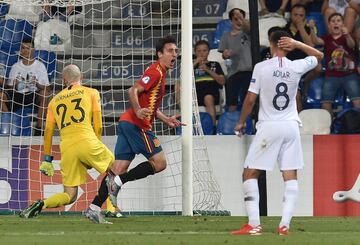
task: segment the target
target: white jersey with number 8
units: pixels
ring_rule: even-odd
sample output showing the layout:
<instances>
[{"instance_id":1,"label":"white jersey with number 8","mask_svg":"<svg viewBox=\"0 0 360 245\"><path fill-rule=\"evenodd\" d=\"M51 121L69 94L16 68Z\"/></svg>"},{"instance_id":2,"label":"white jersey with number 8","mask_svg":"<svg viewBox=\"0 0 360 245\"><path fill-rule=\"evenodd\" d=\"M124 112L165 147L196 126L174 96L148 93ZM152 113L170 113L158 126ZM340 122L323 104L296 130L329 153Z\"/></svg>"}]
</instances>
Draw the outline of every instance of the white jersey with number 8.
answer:
<instances>
[{"instance_id":1,"label":"white jersey with number 8","mask_svg":"<svg viewBox=\"0 0 360 245\"><path fill-rule=\"evenodd\" d=\"M317 66L318 62L314 56L308 56L306 58L292 61L284 57L275 57L257 64L254 68L253 74L249 88L249 91L260 95L260 99L259 122L264 121L284 121L293 120L300 122L296 108L296 101L295 99L300 79L303 75Z\"/></svg>"}]
</instances>

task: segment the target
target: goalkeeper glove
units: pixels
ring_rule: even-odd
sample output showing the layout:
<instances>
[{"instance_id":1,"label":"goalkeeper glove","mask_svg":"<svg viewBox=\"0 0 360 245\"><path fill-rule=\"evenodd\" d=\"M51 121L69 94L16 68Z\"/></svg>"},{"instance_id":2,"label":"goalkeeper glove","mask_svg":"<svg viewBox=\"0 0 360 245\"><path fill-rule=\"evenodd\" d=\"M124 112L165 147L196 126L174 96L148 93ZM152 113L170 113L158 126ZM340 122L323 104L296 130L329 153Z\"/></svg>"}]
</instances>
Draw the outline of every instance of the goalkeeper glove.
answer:
<instances>
[{"instance_id":1,"label":"goalkeeper glove","mask_svg":"<svg viewBox=\"0 0 360 245\"><path fill-rule=\"evenodd\" d=\"M52 163L53 157L49 155L45 155L44 160L40 166L40 168L39 168L42 173L47 176L51 176L50 177L54 175L54 168Z\"/></svg>"}]
</instances>

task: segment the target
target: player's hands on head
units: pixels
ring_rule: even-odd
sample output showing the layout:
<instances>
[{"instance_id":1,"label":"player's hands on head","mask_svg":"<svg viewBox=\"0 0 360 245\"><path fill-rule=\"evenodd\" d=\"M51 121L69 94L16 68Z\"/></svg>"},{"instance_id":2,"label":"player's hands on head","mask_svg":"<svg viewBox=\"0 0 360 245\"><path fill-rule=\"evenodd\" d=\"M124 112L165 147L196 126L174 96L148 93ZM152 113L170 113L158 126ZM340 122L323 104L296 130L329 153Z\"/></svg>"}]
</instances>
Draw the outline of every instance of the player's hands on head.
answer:
<instances>
[{"instance_id":1,"label":"player's hands on head","mask_svg":"<svg viewBox=\"0 0 360 245\"><path fill-rule=\"evenodd\" d=\"M296 49L298 43L299 42L289 37L281 37L281 38L278 42L278 47L284 49L286 51L291 51L295 49Z\"/></svg>"},{"instance_id":2,"label":"player's hands on head","mask_svg":"<svg viewBox=\"0 0 360 245\"><path fill-rule=\"evenodd\" d=\"M48 155L45 155L44 160L41 164L39 170L45 175L50 177L54 175L54 167L52 163L53 157Z\"/></svg>"},{"instance_id":3,"label":"player's hands on head","mask_svg":"<svg viewBox=\"0 0 360 245\"><path fill-rule=\"evenodd\" d=\"M140 119L144 119L149 115L150 111L148 108L141 108L136 111L136 116Z\"/></svg>"},{"instance_id":4,"label":"player's hands on head","mask_svg":"<svg viewBox=\"0 0 360 245\"><path fill-rule=\"evenodd\" d=\"M237 123L234 129L235 134L239 137L240 137L245 134L246 123Z\"/></svg>"},{"instance_id":5,"label":"player's hands on head","mask_svg":"<svg viewBox=\"0 0 360 245\"><path fill-rule=\"evenodd\" d=\"M166 122L166 123L169 127L174 128L181 126L186 126L186 124L181 122L181 121L178 120L178 118L182 115L175 115L170 117L169 117L167 121Z\"/></svg>"}]
</instances>

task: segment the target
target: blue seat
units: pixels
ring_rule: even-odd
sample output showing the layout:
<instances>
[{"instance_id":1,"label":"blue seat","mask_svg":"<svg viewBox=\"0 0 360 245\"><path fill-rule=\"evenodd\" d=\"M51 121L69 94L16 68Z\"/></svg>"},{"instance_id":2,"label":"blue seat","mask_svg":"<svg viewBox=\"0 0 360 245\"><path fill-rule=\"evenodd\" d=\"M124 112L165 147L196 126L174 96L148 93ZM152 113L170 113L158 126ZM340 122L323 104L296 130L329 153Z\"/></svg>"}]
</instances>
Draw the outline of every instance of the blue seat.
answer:
<instances>
[{"instance_id":1,"label":"blue seat","mask_svg":"<svg viewBox=\"0 0 360 245\"><path fill-rule=\"evenodd\" d=\"M6 20L1 20L0 23L0 49L3 50L7 51L10 53L14 53L20 50L21 42L24 38L32 38L32 33L33 27L28 21L24 20L18 20L8 19Z\"/></svg>"},{"instance_id":2,"label":"blue seat","mask_svg":"<svg viewBox=\"0 0 360 245\"><path fill-rule=\"evenodd\" d=\"M8 135L17 136L30 136L31 134L31 129L30 116L27 114L22 115L17 113L4 112L0 112L0 136L10 136Z\"/></svg>"},{"instance_id":3,"label":"blue seat","mask_svg":"<svg viewBox=\"0 0 360 245\"><path fill-rule=\"evenodd\" d=\"M238 111L232 111L234 112L225 111L219 118L217 128L217 134L222 135L235 135L234 129L240 117L240 112ZM249 116L246 121L246 126L245 133L249 135L251 135L254 133L252 120Z\"/></svg>"},{"instance_id":4,"label":"blue seat","mask_svg":"<svg viewBox=\"0 0 360 245\"><path fill-rule=\"evenodd\" d=\"M206 112L200 112L200 120L202 128L204 135L213 135L214 126L212 120L211 115ZM182 130L181 127L178 127L175 129L176 135L180 135L182 134ZM197 133L196 132L195 128L193 128L193 134Z\"/></svg>"},{"instance_id":5,"label":"blue seat","mask_svg":"<svg viewBox=\"0 0 360 245\"><path fill-rule=\"evenodd\" d=\"M232 27L231 25L231 21L228 19L224 20L222 20L218 22L216 29L214 33L213 41L212 41L211 45L211 49L217 49L220 41L223 34L223 33L231 31Z\"/></svg>"},{"instance_id":6,"label":"blue seat","mask_svg":"<svg viewBox=\"0 0 360 245\"><path fill-rule=\"evenodd\" d=\"M56 71L56 64L57 58L55 53L50 51L44 50L36 50L35 53L35 58L43 63L44 63L48 73L48 77L50 81L52 79L55 77Z\"/></svg>"},{"instance_id":7,"label":"blue seat","mask_svg":"<svg viewBox=\"0 0 360 245\"><path fill-rule=\"evenodd\" d=\"M31 113L31 108L23 107L23 108L16 112L12 114L12 120L11 135L16 136L30 136L31 134L31 128L30 117L29 113Z\"/></svg>"},{"instance_id":8,"label":"blue seat","mask_svg":"<svg viewBox=\"0 0 360 245\"><path fill-rule=\"evenodd\" d=\"M324 78L322 77L318 77L320 78L315 79L310 82L310 85L308 91L308 95L305 99L303 103L304 105L304 109L317 109L321 108L321 99L323 82Z\"/></svg>"},{"instance_id":9,"label":"blue seat","mask_svg":"<svg viewBox=\"0 0 360 245\"><path fill-rule=\"evenodd\" d=\"M10 135L11 129L11 113L7 112L0 112L0 136L6 136Z\"/></svg>"},{"instance_id":10,"label":"blue seat","mask_svg":"<svg viewBox=\"0 0 360 245\"><path fill-rule=\"evenodd\" d=\"M326 26L324 22L323 16L321 12L309 12L306 17L307 20L311 20L311 19L315 20L316 24L317 32L317 34L319 37L326 34L327 33Z\"/></svg>"},{"instance_id":11,"label":"blue seat","mask_svg":"<svg viewBox=\"0 0 360 245\"><path fill-rule=\"evenodd\" d=\"M214 131L214 127L211 115L209 113L205 112L200 112L200 119L202 128L204 135L213 135Z\"/></svg>"},{"instance_id":12,"label":"blue seat","mask_svg":"<svg viewBox=\"0 0 360 245\"><path fill-rule=\"evenodd\" d=\"M2 50L0 50L0 68L5 70L1 70L0 74L5 76L8 77L12 66L14 64L18 61L18 54L9 54L6 52Z\"/></svg>"},{"instance_id":13,"label":"blue seat","mask_svg":"<svg viewBox=\"0 0 360 245\"><path fill-rule=\"evenodd\" d=\"M3 3L1 3L0 6L0 17L3 17L8 13L9 9L9 4Z\"/></svg>"},{"instance_id":14,"label":"blue seat","mask_svg":"<svg viewBox=\"0 0 360 245\"><path fill-rule=\"evenodd\" d=\"M337 113L337 114L333 121L332 129L332 133L339 134L359 134L360 132L359 128L360 122L360 108L354 108L356 107L352 108L348 108L344 109Z\"/></svg>"}]
</instances>

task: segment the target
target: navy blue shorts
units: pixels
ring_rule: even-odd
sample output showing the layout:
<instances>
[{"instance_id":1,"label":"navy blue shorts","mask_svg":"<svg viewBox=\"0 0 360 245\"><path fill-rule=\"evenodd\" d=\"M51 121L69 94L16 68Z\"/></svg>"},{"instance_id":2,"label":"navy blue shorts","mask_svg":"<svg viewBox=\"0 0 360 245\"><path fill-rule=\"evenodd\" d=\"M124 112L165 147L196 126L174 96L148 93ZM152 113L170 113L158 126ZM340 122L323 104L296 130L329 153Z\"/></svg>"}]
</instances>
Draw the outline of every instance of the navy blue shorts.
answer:
<instances>
[{"instance_id":1,"label":"navy blue shorts","mask_svg":"<svg viewBox=\"0 0 360 245\"><path fill-rule=\"evenodd\" d=\"M117 130L118 134L117 140L115 148L115 160L133 160L136 154L142 154L148 159L158 153L162 151L162 148L159 140L152 131L146 131L141 129L137 126L125 121L121 121L117 126Z\"/></svg>"}]
</instances>

